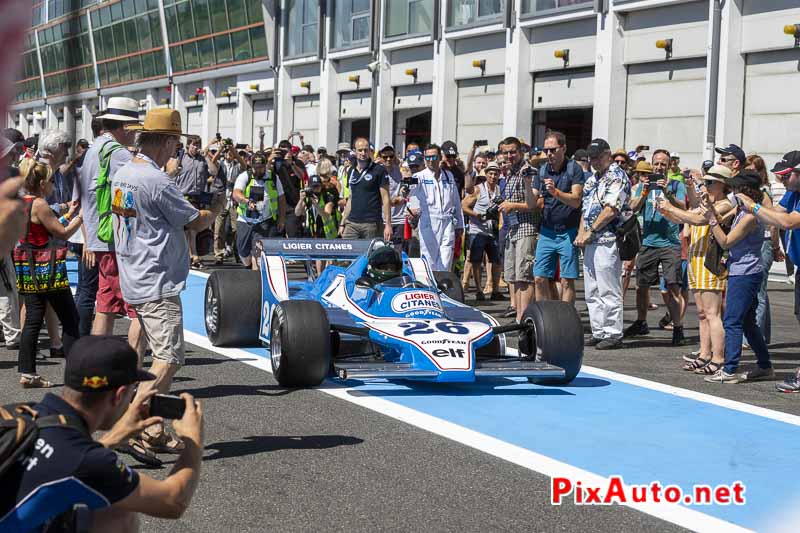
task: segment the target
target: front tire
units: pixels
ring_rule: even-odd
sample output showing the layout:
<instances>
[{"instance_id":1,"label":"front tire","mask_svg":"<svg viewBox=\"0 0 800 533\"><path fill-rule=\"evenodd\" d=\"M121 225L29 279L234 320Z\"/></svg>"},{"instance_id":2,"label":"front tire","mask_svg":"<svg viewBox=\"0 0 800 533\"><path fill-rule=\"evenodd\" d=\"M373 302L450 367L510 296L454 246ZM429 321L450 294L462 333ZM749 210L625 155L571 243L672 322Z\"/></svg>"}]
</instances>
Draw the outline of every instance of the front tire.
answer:
<instances>
[{"instance_id":1,"label":"front tire","mask_svg":"<svg viewBox=\"0 0 800 533\"><path fill-rule=\"evenodd\" d=\"M557 301L532 302L525 310L522 316L523 323L529 323L532 327L526 335L521 335L519 347L521 356L534 357L539 354L544 362L564 369L566 377L559 379L530 379L536 383L558 385L563 385L573 381L581 369L583 354L583 327L577 311L573 305Z\"/></svg>"},{"instance_id":2,"label":"front tire","mask_svg":"<svg viewBox=\"0 0 800 533\"><path fill-rule=\"evenodd\" d=\"M319 385L329 373L331 368L331 332L326 312L319 302L309 300L290 300L279 303L274 309L271 323L270 342L271 363L274 377L281 386L290 388L311 387Z\"/></svg>"},{"instance_id":3,"label":"front tire","mask_svg":"<svg viewBox=\"0 0 800 533\"><path fill-rule=\"evenodd\" d=\"M259 342L259 331L261 311L261 281L259 272L250 270L221 270L211 273L206 284L204 303L204 315L207 335L213 346L257 346Z\"/></svg>"}]
</instances>

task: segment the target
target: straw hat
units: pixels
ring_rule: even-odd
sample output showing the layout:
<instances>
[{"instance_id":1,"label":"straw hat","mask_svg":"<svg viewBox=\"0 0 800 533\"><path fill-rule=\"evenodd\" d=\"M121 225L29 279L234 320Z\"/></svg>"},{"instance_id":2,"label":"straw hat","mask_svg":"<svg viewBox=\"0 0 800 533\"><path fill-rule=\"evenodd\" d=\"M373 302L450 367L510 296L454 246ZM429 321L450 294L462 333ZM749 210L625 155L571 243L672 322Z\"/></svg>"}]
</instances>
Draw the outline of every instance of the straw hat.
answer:
<instances>
[{"instance_id":1,"label":"straw hat","mask_svg":"<svg viewBox=\"0 0 800 533\"><path fill-rule=\"evenodd\" d=\"M636 166L634 170L635 173L647 173L649 174L653 172L653 168L651 164L645 161L639 161Z\"/></svg>"},{"instance_id":2,"label":"straw hat","mask_svg":"<svg viewBox=\"0 0 800 533\"><path fill-rule=\"evenodd\" d=\"M156 108L147 112L144 123L140 124L126 125L127 130L140 132L179 136L196 137L191 135L182 133L181 120L181 114L176 110L165 108Z\"/></svg>"},{"instance_id":3,"label":"straw hat","mask_svg":"<svg viewBox=\"0 0 800 533\"><path fill-rule=\"evenodd\" d=\"M725 166L721 165L713 165L702 179L706 180L715 181L726 183L732 178L732 174L729 168Z\"/></svg>"}]
</instances>

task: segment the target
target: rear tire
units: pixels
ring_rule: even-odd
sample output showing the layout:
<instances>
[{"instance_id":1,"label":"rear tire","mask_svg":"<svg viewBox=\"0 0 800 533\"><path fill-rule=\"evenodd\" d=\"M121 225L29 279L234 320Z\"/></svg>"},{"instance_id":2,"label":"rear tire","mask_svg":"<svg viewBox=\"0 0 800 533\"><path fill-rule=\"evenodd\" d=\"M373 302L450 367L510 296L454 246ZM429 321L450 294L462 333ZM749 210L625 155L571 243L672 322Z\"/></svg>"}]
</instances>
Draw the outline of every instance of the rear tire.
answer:
<instances>
[{"instance_id":1,"label":"rear tire","mask_svg":"<svg viewBox=\"0 0 800 533\"><path fill-rule=\"evenodd\" d=\"M259 331L261 312L261 281L259 272L250 270L221 270L211 273L206 284L204 303L204 315L207 335L213 346L259 346Z\"/></svg>"},{"instance_id":2,"label":"rear tire","mask_svg":"<svg viewBox=\"0 0 800 533\"><path fill-rule=\"evenodd\" d=\"M308 300L289 300L279 303L274 309L271 323L270 348L272 369L274 377L281 386L293 388L318 386L328 375L331 369L331 332L326 312L319 302Z\"/></svg>"},{"instance_id":3,"label":"rear tire","mask_svg":"<svg viewBox=\"0 0 800 533\"><path fill-rule=\"evenodd\" d=\"M461 303L464 303L464 290L459 277L454 273L447 271L437 271L433 272L435 280L439 289L449 297Z\"/></svg>"},{"instance_id":4,"label":"rear tire","mask_svg":"<svg viewBox=\"0 0 800 533\"><path fill-rule=\"evenodd\" d=\"M532 330L526 335L520 335L520 354L530 358L539 354L544 362L563 368L566 376L561 379L542 379L530 378L535 383L561 385L572 382L581 369L584 345L583 340L583 327L577 311L573 305L557 301L532 302L522 314L522 322L532 324Z\"/></svg>"}]
</instances>

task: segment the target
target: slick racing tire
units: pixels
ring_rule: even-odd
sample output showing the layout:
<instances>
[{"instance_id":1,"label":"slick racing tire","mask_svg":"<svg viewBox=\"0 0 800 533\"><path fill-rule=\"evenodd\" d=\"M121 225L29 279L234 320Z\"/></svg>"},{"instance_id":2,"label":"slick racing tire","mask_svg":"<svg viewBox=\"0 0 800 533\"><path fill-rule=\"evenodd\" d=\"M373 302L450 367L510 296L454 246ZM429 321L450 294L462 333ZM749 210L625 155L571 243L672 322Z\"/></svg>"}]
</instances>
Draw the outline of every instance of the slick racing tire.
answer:
<instances>
[{"instance_id":1,"label":"slick racing tire","mask_svg":"<svg viewBox=\"0 0 800 533\"><path fill-rule=\"evenodd\" d=\"M459 277L454 273L447 271L437 271L433 272L435 280L439 289L452 299L462 303L464 302L464 290Z\"/></svg>"},{"instance_id":2,"label":"slick racing tire","mask_svg":"<svg viewBox=\"0 0 800 533\"><path fill-rule=\"evenodd\" d=\"M259 272L250 270L223 270L212 272L206 283L204 313L207 336L214 346L259 346L259 332L261 312L261 284Z\"/></svg>"},{"instance_id":3,"label":"slick racing tire","mask_svg":"<svg viewBox=\"0 0 800 533\"><path fill-rule=\"evenodd\" d=\"M272 368L274 377L281 386L290 388L311 387L319 385L331 371L331 332L326 312L319 302L310 300L286 300L277 305L273 312L270 334L270 351Z\"/></svg>"},{"instance_id":4,"label":"slick racing tire","mask_svg":"<svg viewBox=\"0 0 800 533\"><path fill-rule=\"evenodd\" d=\"M525 334L520 335L519 350L521 356L533 357L539 354L543 362L565 369L565 377L561 379L544 379L530 378L537 383L559 385L567 384L575 378L581 369L583 354L583 327L577 311L573 305L557 301L532 302L525 310L522 316L522 322L530 324L532 328Z\"/></svg>"}]
</instances>

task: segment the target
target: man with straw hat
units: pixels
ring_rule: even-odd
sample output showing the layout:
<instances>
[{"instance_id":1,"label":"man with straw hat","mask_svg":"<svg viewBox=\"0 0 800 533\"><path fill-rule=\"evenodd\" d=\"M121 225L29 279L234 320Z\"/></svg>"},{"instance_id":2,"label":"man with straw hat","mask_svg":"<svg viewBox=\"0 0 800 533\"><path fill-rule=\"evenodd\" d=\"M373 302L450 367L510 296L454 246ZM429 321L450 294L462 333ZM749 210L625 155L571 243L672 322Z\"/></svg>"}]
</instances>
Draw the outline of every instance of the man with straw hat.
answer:
<instances>
[{"instance_id":1,"label":"man with straw hat","mask_svg":"<svg viewBox=\"0 0 800 533\"><path fill-rule=\"evenodd\" d=\"M156 376L154 381L141 384L138 393L141 397L154 387L160 394L168 393L173 377L185 358L180 292L184 289L189 272L189 253L184 231L209 227L219 212L197 209L188 202L175 184L162 169L175 152L182 134L180 112L161 108L148 111L143 125L131 125L126 129L138 132L137 143L139 154L116 172L112 182L112 208L115 240L120 274L120 284L125 300L133 306L153 354L153 361L150 372ZM140 460L155 462L149 453L176 453L182 451L183 443L166 432L161 424L155 424L144 431L140 439L133 439L129 444Z\"/></svg>"}]
</instances>

